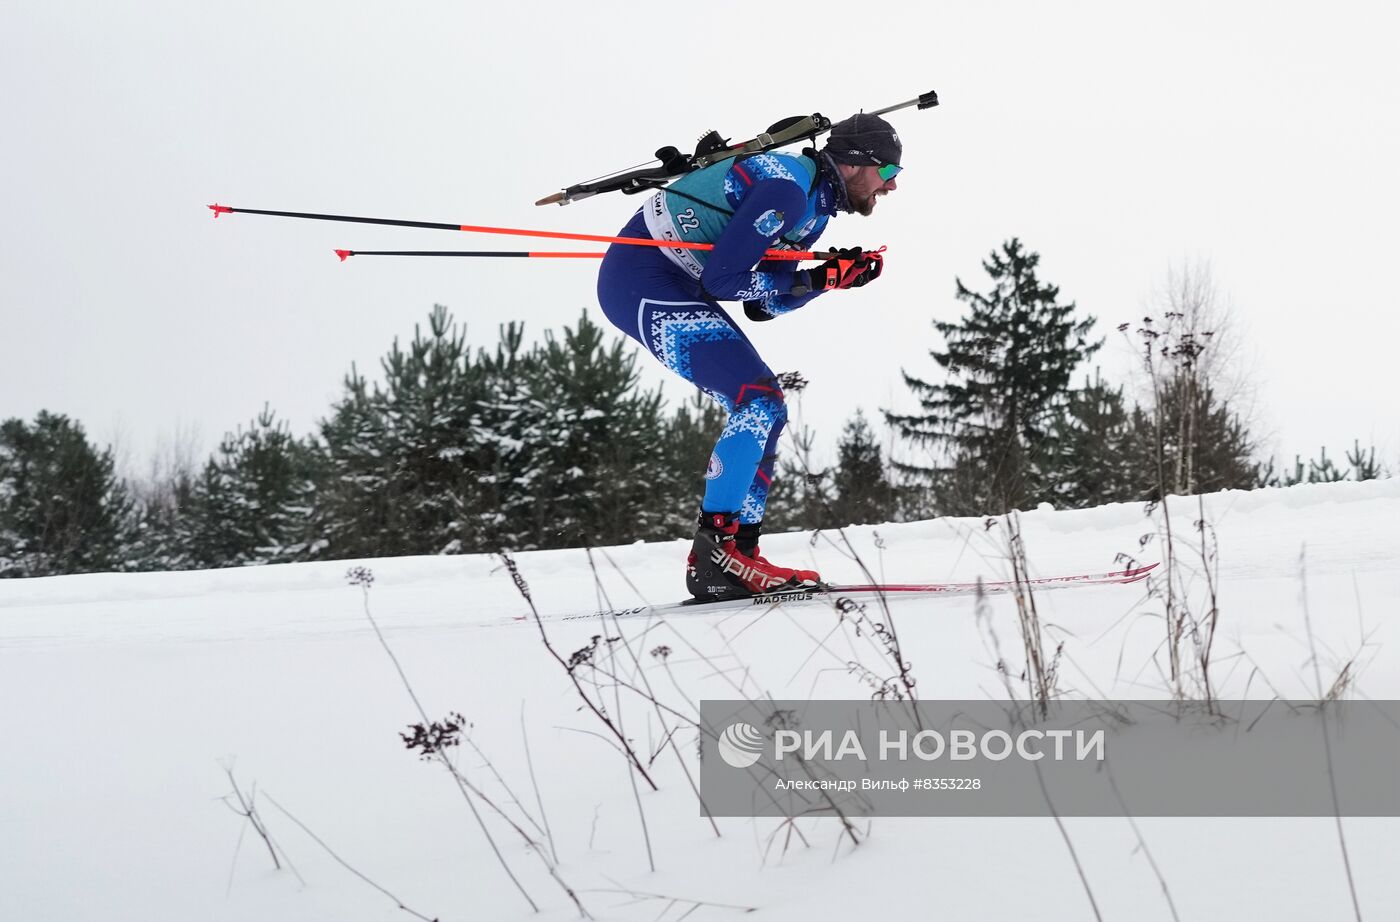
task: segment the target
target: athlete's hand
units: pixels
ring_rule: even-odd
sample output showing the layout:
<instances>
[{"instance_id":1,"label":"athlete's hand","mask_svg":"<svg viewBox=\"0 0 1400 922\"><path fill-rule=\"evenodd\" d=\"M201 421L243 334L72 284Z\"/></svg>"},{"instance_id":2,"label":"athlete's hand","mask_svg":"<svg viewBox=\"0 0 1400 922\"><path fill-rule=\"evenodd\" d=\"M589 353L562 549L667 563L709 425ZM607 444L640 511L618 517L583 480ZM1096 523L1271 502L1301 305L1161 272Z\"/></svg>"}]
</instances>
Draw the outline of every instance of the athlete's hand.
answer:
<instances>
[{"instance_id":1,"label":"athlete's hand","mask_svg":"<svg viewBox=\"0 0 1400 922\"><path fill-rule=\"evenodd\" d=\"M807 271L809 282L808 291L835 289L858 288L879 277L883 267L883 255L878 252L865 252L860 247L833 251L832 258Z\"/></svg>"}]
</instances>

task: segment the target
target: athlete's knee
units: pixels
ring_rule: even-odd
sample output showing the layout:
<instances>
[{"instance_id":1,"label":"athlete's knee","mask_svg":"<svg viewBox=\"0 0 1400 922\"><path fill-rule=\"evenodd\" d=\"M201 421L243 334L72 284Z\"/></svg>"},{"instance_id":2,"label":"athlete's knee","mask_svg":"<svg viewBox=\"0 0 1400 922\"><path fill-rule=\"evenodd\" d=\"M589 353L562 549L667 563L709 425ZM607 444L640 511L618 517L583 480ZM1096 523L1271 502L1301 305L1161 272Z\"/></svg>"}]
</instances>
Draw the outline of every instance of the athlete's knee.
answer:
<instances>
[{"instance_id":1,"label":"athlete's knee","mask_svg":"<svg viewBox=\"0 0 1400 922\"><path fill-rule=\"evenodd\" d=\"M741 425L753 433L766 439L770 434L781 430L787 422L788 414L782 389L770 376L759 380L743 384L732 401L731 422L742 421Z\"/></svg>"},{"instance_id":2,"label":"athlete's knee","mask_svg":"<svg viewBox=\"0 0 1400 922\"><path fill-rule=\"evenodd\" d=\"M734 399L734 403L736 407L752 401L757 401L774 407L786 417L785 395L777 379L771 373L767 373L754 380L740 385Z\"/></svg>"}]
</instances>

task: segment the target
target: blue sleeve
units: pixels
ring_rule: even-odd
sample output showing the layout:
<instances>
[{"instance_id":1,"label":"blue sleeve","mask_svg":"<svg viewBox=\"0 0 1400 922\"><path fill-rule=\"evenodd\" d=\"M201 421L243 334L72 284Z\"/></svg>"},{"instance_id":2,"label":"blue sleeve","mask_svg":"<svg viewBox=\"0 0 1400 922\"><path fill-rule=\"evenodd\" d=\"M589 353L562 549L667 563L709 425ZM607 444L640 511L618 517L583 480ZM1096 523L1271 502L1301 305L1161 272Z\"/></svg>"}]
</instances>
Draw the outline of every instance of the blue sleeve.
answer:
<instances>
[{"instance_id":1,"label":"blue sleeve","mask_svg":"<svg viewBox=\"0 0 1400 922\"><path fill-rule=\"evenodd\" d=\"M746 313L752 320L769 320L795 310L825 292L819 289L800 296L781 291L767 299L756 299L745 303ZM821 218L814 230L801 240L801 247L810 250L820 238L826 226L826 218ZM792 274L794 263L776 260L759 262L758 271L772 271L779 268L784 268Z\"/></svg>"},{"instance_id":2,"label":"blue sleeve","mask_svg":"<svg viewBox=\"0 0 1400 922\"><path fill-rule=\"evenodd\" d=\"M774 178L757 181L747 192L732 218L716 240L700 279L704 292L717 300L758 301L770 316L784 313L812 298L810 294L797 298L789 294L796 276L795 265L776 261L762 261L763 254L802 218L807 206L806 195L796 182L786 179Z\"/></svg>"}]
</instances>

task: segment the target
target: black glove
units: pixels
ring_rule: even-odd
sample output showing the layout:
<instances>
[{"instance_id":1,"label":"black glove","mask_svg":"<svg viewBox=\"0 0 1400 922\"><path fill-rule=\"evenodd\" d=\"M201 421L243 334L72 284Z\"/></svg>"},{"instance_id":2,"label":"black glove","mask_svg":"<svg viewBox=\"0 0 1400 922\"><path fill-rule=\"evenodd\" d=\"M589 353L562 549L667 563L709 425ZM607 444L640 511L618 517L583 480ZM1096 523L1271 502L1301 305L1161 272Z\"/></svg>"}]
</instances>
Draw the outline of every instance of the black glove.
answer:
<instances>
[{"instance_id":1,"label":"black glove","mask_svg":"<svg viewBox=\"0 0 1400 922\"><path fill-rule=\"evenodd\" d=\"M806 279L804 285L803 273L799 273L792 291L793 295L802 295L814 291L860 287L879 277L883 267L883 255L877 251L868 253L859 248L849 248L835 251L833 257L813 268L805 271Z\"/></svg>"}]
</instances>

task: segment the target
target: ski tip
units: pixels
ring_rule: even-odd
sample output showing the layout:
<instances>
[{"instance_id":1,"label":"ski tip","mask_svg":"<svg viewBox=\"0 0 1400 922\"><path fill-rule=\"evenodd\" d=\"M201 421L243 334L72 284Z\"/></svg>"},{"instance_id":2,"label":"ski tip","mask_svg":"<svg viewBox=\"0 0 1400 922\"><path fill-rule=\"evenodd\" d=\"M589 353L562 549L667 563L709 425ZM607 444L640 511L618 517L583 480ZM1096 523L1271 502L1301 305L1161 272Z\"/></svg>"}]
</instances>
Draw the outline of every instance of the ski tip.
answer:
<instances>
[{"instance_id":1,"label":"ski tip","mask_svg":"<svg viewBox=\"0 0 1400 922\"><path fill-rule=\"evenodd\" d=\"M552 204L565 204L566 194L563 190L536 201L535 206L542 206Z\"/></svg>"},{"instance_id":2,"label":"ski tip","mask_svg":"<svg viewBox=\"0 0 1400 922\"><path fill-rule=\"evenodd\" d=\"M1140 581L1146 578L1159 564L1159 562L1154 562L1126 570L1122 572L1120 581L1126 583L1131 583Z\"/></svg>"},{"instance_id":3,"label":"ski tip","mask_svg":"<svg viewBox=\"0 0 1400 922\"><path fill-rule=\"evenodd\" d=\"M207 206L210 209L214 212L213 218L217 219L222 214L234 213L232 207L219 204L212 204Z\"/></svg>"},{"instance_id":4,"label":"ski tip","mask_svg":"<svg viewBox=\"0 0 1400 922\"><path fill-rule=\"evenodd\" d=\"M334 251L341 261L343 262L350 256L354 255L354 251L343 249L335 249Z\"/></svg>"}]
</instances>

